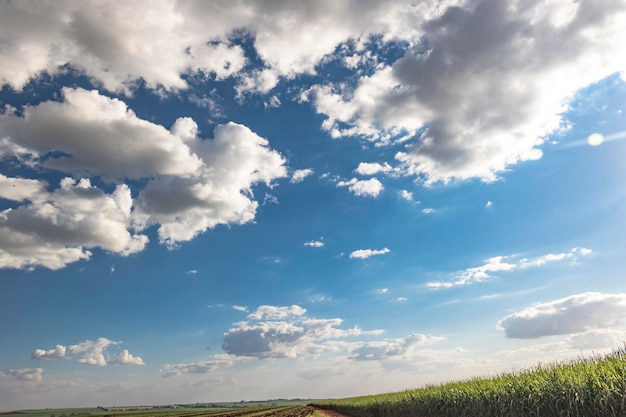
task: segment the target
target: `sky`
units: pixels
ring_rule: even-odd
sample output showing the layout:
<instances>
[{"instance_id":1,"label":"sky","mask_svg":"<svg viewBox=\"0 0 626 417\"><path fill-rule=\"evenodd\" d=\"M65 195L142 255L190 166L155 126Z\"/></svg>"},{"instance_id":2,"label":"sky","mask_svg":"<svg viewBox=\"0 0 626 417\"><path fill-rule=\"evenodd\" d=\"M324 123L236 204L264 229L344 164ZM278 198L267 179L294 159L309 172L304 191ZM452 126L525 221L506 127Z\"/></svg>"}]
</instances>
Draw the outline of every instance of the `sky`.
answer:
<instances>
[{"instance_id":1,"label":"sky","mask_svg":"<svg viewBox=\"0 0 626 417\"><path fill-rule=\"evenodd\" d=\"M611 352L626 341L626 162L626 3L620 0L262 1L23 1L0 4L0 410L53 407L159 404L271 399L341 397L388 392Z\"/></svg>"}]
</instances>

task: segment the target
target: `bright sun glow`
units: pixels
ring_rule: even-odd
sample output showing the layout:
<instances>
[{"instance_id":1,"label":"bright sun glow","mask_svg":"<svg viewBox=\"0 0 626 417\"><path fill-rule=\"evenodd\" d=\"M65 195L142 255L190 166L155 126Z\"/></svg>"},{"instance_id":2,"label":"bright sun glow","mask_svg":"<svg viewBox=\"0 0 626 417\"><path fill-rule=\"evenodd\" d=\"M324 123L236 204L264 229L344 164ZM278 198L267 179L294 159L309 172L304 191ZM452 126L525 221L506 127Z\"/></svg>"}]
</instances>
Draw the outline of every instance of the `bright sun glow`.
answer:
<instances>
[{"instance_id":1,"label":"bright sun glow","mask_svg":"<svg viewBox=\"0 0 626 417\"><path fill-rule=\"evenodd\" d=\"M598 133L592 133L587 139L587 143L591 146L598 146L604 142L604 137L602 134Z\"/></svg>"}]
</instances>

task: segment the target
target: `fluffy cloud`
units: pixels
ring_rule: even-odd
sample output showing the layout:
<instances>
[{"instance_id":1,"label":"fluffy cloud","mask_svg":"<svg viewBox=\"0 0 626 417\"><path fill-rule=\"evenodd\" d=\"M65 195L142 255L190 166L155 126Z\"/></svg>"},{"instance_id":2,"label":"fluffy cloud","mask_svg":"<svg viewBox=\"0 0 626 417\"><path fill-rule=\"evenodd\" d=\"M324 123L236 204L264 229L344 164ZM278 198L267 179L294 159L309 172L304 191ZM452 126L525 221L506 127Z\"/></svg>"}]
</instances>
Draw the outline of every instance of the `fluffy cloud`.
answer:
<instances>
[{"instance_id":1,"label":"fluffy cloud","mask_svg":"<svg viewBox=\"0 0 626 417\"><path fill-rule=\"evenodd\" d=\"M106 338L99 338L95 341L88 340L78 344L68 346L58 345L54 348L49 350L37 349L31 355L32 359L43 360L61 358L69 359L78 356L79 363L97 366L104 366L113 364L120 365L144 365L142 358L133 356L125 348L119 355L114 355L106 354L106 351L109 346L118 345L122 342L113 341Z\"/></svg>"},{"instance_id":2,"label":"fluffy cloud","mask_svg":"<svg viewBox=\"0 0 626 417\"><path fill-rule=\"evenodd\" d=\"M392 171L392 167L387 163L383 164L377 163L371 163L361 162L355 170L358 173L362 175L374 175L381 172L386 173Z\"/></svg>"},{"instance_id":3,"label":"fluffy cloud","mask_svg":"<svg viewBox=\"0 0 626 417\"><path fill-rule=\"evenodd\" d=\"M138 227L146 227L153 224L159 224L158 234L161 241L169 245L192 239L196 235L220 224L243 224L253 220L259 203L253 199L252 186L261 182L270 185L275 179L287 176L284 158L277 152L269 148L269 142L242 125L231 123L217 126L214 131L214 139L206 140L197 137L197 125L190 118L179 118L171 130L178 136L184 138L186 145L202 160L203 164L193 177L163 176L150 181L138 197L136 218Z\"/></svg>"},{"instance_id":4,"label":"fluffy cloud","mask_svg":"<svg viewBox=\"0 0 626 417\"><path fill-rule=\"evenodd\" d=\"M386 40L397 38L418 40L420 34L419 23L439 13L439 8L451 2L426 1L416 6L400 1L353 3L349 1L324 0L311 3L242 1L234 3L205 2L197 3L135 1L131 4L115 5L103 0L87 3L64 1L55 4L11 2L3 3L0 10L0 81L18 89L42 72L58 73L65 64L81 70L110 90L128 90L141 78L149 88L181 89L187 86L183 76L190 73L222 79L235 74L240 74L239 90L267 92L276 85L279 77L292 78L299 73L313 73L317 64L326 56L333 53L338 45L351 39L366 39L373 34L383 34ZM246 60L242 48L228 41L242 28L252 36L255 50L263 62L265 68L241 75Z\"/></svg>"},{"instance_id":5,"label":"fluffy cloud","mask_svg":"<svg viewBox=\"0 0 626 417\"><path fill-rule=\"evenodd\" d=\"M222 349L228 354L240 357L253 357L261 359L274 358L294 358L312 356L316 356L326 352L332 352L341 349L342 345L336 342L329 343L334 340L352 336L368 334L379 334L381 331L363 331L357 328L347 329L338 328L344 320L338 318L330 319L316 319L303 317L306 310L298 306L294 305L289 307L262 306L247 317L252 321L239 322L225 334Z\"/></svg>"},{"instance_id":6,"label":"fluffy cloud","mask_svg":"<svg viewBox=\"0 0 626 417\"><path fill-rule=\"evenodd\" d=\"M529 339L553 335L562 335L580 333L590 330L608 328L621 324L626 313L626 294L607 294L590 292L575 295L549 302L535 305L507 316L498 322L498 329L505 331L505 336L510 338ZM577 343L583 343L582 339Z\"/></svg>"},{"instance_id":7,"label":"fluffy cloud","mask_svg":"<svg viewBox=\"0 0 626 417\"><path fill-rule=\"evenodd\" d=\"M532 258L526 258L516 259L516 256L499 256L487 259L483 265L476 267L472 267L456 273L452 281L439 281L426 283L426 287L432 289L439 289L467 285L484 281L490 279L494 273L503 272L508 272L523 269L540 267L548 263L568 260L575 263L579 257L591 255L592 250L587 248L575 247L568 252L556 253L557 254L550 253Z\"/></svg>"},{"instance_id":8,"label":"fluffy cloud","mask_svg":"<svg viewBox=\"0 0 626 417\"><path fill-rule=\"evenodd\" d=\"M197 136L197 126L191 118L179 118L169 130L139 118L120 100L108 98L95 91L64 88L62 102L45 102L33 107L28 107L18 116L10 112L0 115L0 134L5 142L15 144L2 149L10 153L20 148L21 155L3 155L22 157L28 154L35 167L51 168L79 175L90 175L117 182L127 179L149 180L134 200L128 186L120 183L110 195L92 186L88 177L76 182L66 177L56 191L48 192L46 182L0 175L0 197L27 204L0 212L0 268L18 268L40 266L56 269L92 255L87 249L97 247L125 256L143 250L149 239L139 232L157 224L160 241L169 245L188 240L219 224L243 224L253 220L258 206L251 189L257 183L271 184L273 180L286 176L285 159L270 148L267 140L259 137L244 126L232 123L216 126L213 139L203 139Z\"/></svg>"},{"instance_id":9,"label":"fluffy cloud","mask_svg":"<svg viewBox=\"0 0 626 417\"><path fill-rule=\"evenodd\" d=\"M355 178L350 179L352 180L346 181L341 181L337 183L337 187L346 187L357 196L370 196L375 197L379 195L384 188L383 184L377 179L373 178L366 180L358 180Z\"/></svg>"},{"instance_id":10,"label":"fluffy cloud","mask_svg":"<svg viewBox=\"0 0 626 417\"><path fill-rule=\"evenodd\" d=\"M4 376L13 378L20 381L42 381L43 368L23 368L21 369L11 369L5 372L0 372L0 376Z\"/></svg>"},{"instance_id":11,"label":"fluffy cloud","mask_svg":"<svg viewBox=\"0 0 626 417\"><path fill-rule=\"evenodd\" d=\"M563 1L539 2L484 0L464 7L442 7L443 14L425 22L417 19L416 26L423 30L423 41L408 49L406 55L388 67L384 66L370 75L361 76L355 88L347 90L344 86L324 85L313 88L313 102L318 112L328 116L322 127L334 137L361 135L384 144L398 135L409 136L419 134L419 138L396 156L406 173L423 177L427 183L456 179L477 178L491 182L510 165L542 157L540 147L546 136L560 127L567 102L579 89L617 72L626 72L626 53L622 46L626 39L622 28L626 20L626 7L623 3L598 1L575 2Z\"/></svg>"},{"instance_id":12,"label":"fluffy cloud","mask_svg":"<svg viewBox=\"0 0 626 417\"><path fill-rule=\"evenodd\" d=\"M308 169L303 169L295 170L292 175L290 182L293 183L297 183L301 182L307 177L313 174L313 169L307 168Z\"/></svg>"},{"instance_id":13,"label":"fluffy cloud","mask_svg":"<svg viewBox=\"0 0 626 417\"><path fill-rule=\"evenodd\" d=\"M245 60L241 47L228 45L223 36L222 27L208 22L201 29L180 11L174 2L136 2L120 5L114 5L106 1L96 1L88 5L80 2L63 1L56 4L11 2L2 4L0 37L3 41L0 51L0 81L19 89L31 78L43 71L56 74L65 63L81 70L101 83L109 90L127 89L140 78L150 87L185 88L187 83L180 76L185 73L196 72L213 75L219 79L237 72L243 67Z\"/></svg>"},{"instance_id":14,"label":"fluffy cloud","mask_svg":"<svg viewBox=\"0 0 626 417\"><path fill-rule=\"evenodd\" d=\"M349 358L357 361L378 360L382 360L394 357L401 357L406 355L412 351L415 347L428 345L445 340L444 337L419 334L412 334L402 339L398 339L391 341L379 341L363 343L351 350Z\"/></svg>"},{"instance_id":15,"label":"fluffy cloud","mask_svg":"<svg viewBox=\"0 0 626 417\"><path fill-rule=\"evenodd\" d=\"M111 179L133 179L150 178L160 175L192 176L200 169L202 162L179 137L162 127L139 118L122 101L104 96L93 90L63 88L63 102L48 101L33 107L26 107L22 116L7 114L0 115L0 135L29 150L32 154L41 158L43 166L71 173L77 172L100 176Z\"/></svg>"},{"instance_id":16,"label":"fluffy cloud","mask_svg":"<svg viewBox=\"0 0 626 417\"><path fill-rule=\"evenodd\" d=\"M29 199L29 203L0 212L0 268L31 268L35 266L42 266L52 269L59 269L72 262L90 258L91 252L85 248L99 247L105 250L124 256L143 250L148 241L146 235L132 234L128 231L131 220L131 211L132 201L129 188L125 185L118 185L110 195L93 186L87 178L77 181L67 178L61 181L60 187L52 192L45 191L45 183L33 180L26 180L2 177L0 183L14 185L17 191L12 198Z\"/></svg>"},{"instance_id":17,"label":"fluffy cloud","mask_svg":"<svg viewBox=\"0 0 626 417\"><path fill-rule=\"evenodd\" d=\"M231 356L223 354L213 355L211 360L193 363L173 364L166 364L161 370L163 378L164 377L178 376L184 374L203 374L212 372L218 369L228 367L232 365L234 361Z\"/></svg>"},{"instance_id":18,"label":"fluffy cloud","mask_svg":"<svg viewBox=\"0 0 626 417\"><path fill-rule=\"evenodd\" d=\"M373 256L382 255L390 252L389 248L384 248L379 250L369 249L362 249L353 251L349 256L351 258L365 259L370 257Z\"/></svg>"},{"instance_id":19,"label":"fluffy cloud","mask_svg":"<svg viewBox=\"0 0 626 417\"><path fill-rule=\"evenodd\" d=\"M247 317L252 320L261 320L266 319L270 320L279 319L284 319L293 316L303 316L307 310L297 305L285 306L286 307L277 306L263 305L256 308L258 309Z\"/></svg>"}]
</instances>

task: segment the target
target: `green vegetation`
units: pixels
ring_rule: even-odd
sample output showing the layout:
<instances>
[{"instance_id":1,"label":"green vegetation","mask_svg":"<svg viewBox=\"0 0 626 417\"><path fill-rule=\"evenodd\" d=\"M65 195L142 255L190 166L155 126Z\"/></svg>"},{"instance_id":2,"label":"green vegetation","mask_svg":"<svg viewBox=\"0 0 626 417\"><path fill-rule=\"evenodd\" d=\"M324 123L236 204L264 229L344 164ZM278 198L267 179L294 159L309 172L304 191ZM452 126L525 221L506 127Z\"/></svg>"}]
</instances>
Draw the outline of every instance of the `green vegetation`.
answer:
<instances>
[{"instance_id":1,"label":"green vegetation","mask_svg":"<svg viewBox=\"0 0 626 417\"><path fill-rule=\"evenodd\" d=\"M430 385L420 389L377 395L316 402L314 406L358 417L400 417L413 416L436 417L496 417L527 417L576 416L593 417L626 416L626 347L603 357L596 357L569 362L543 365L524 371L501 375L491 378L480 378L438 385Z\"/></svg>"},{"instance_id":2,"label":"green vegetation","mask_svg":"<svg viewBox=\"0 0 626 417\"><path fill-rule=\"evenodd\" d=\"M0 413L0 417L134 417L229 417L244 416L248 417L267 416L287 417L294 413L292 417L305 416L309 409L304 406L313 400L293 399L276 399L274 400L208 403L180 404L161 406L121 406L89 408L46 409L30 410L23 410L4 413Z\"/></svg>"}]
</instances>

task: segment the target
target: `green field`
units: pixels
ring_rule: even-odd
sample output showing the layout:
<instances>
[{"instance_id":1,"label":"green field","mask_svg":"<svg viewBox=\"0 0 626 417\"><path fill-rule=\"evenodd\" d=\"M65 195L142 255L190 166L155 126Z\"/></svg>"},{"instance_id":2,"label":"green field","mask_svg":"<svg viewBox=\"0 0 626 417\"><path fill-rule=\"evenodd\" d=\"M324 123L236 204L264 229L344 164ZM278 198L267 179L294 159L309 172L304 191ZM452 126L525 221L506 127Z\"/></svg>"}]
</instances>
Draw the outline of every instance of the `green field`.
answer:
<instances>
[{"instance_id":1,"label":"green field","mask_svg":"<svg viewBox=\"0 0 626 417\"><path fill-rule=\"evenodd\" d=\"M321 415L312 408L304 405L307 401L316 407L341 413L353 417L561 417L626 417L626 347L609 354L568 362L537 366L527 370L504 374L489 378L480 378L437 385L430 385L423 388L395 393L331 400L286 400L204 403L147 408L129 407L26 410L1 415L13 417L67 417L90 416L125 417L306 417Z\"/></svg>"},{"instance_id":2,"label":"green field","mask_svg":"<svg viewBox=\"0 0 626 417\"><path fill-rule=\"evenodd\" d=\"M504 374L491 378L477 378L464 381L428 386L424 388L395 393L316 402L314 406L339 412L354 417L390 417L413 416L436 417L528 417L532 416L541 417L575 417L622 417L626 416L626 349L620 349L609 355L537 367L520 372Z\"/></svg>"},{"instance_id":3,"label":"green field","mask_svg":"<svg viewBox=\"0 0 626 417\"><path fill-rule=\"evenodd\" d=\"M265 414L272 416L277 415L284 417L290 416L284 412L293 412L300 415L305 405L314 400L297 400L277 399L278 400L256 401L224 402L185 404L166 406L141 406L85 408L46 409L30 410L22 410L6 413L0 413L0 417L78 417L82 416L107 417L193 417L210 416L214 417L227 416L261 416ZM278 410L282 414L275 414Z\"/></svg>"}]
</instances>

